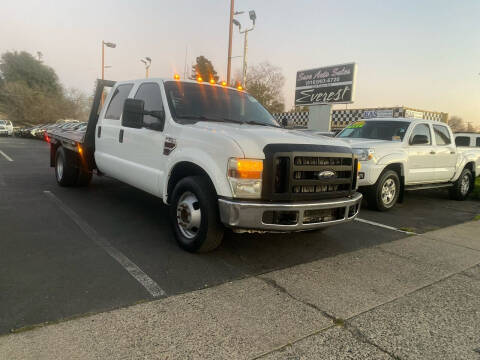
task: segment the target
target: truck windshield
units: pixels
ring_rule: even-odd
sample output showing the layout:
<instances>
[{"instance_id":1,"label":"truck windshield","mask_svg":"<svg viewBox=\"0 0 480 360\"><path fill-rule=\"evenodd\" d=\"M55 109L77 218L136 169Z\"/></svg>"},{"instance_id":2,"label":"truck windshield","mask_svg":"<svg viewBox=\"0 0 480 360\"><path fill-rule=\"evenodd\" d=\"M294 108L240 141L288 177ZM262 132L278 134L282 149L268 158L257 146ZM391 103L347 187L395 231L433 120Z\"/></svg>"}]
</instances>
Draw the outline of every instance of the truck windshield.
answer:
<instances>
[{"instance_id":1,"label":"truck windshield","mask_svg":"<svg viewBox=\"0 0 480 360\"><path fill-rule=\"evenodd\" d=\"M170 81L165 83L166 95L173 118L180 123L188 123L202 121L229 122L244 124L256 124L258 125L280 127L273 116L253 97L247 93L238 91L228 88L213 86L205 84L189 83L177 81Z\"/></svg>"},{"instance_id":2,"label":"truck windshield","mask_svg":"<svg viewBox=\"0 0 480 360\"><path fill-rule=\"evenodd\" d=\"M341 131L337 136L341 138L358 138L373 139L395 141L402 141L411 122L405 121L358 121L352 124L351 124Z\"/></svg>"}]
</instances>

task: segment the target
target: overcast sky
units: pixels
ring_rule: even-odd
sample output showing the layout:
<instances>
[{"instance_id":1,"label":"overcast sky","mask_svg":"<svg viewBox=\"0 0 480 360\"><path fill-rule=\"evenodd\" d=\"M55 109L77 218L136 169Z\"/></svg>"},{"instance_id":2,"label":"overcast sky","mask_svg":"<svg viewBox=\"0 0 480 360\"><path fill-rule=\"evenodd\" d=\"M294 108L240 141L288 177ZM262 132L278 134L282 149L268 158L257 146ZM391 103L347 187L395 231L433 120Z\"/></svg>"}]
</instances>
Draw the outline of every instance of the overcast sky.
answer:
<instances>
[{"instance_id":1,"label":"overcast sky","mask_svg":"<svg viewBox=\"0 0 480 360\"><path fill-rule=\"evenodd\" d=\"M428 110L447 112L480 125L480 0L412 0L394 1L346 0L342 1L288 0L236 0L236 10L255 10L257 14L257 27L249 34L249 64L267 61L281 68L287 80L284 90L287 109L293 105L295 75L298 70L355 61L358 65L356 97L350 108L402 105ZM135 0L56 0L3 0L0 11L0 52L11 50L42 51L44 62L55 69L64 85L92 92L94 81L101 73L101 40L118 43L116 49L106 49L106 64L113 67L106 70L106 79L121 80L144 77L144 68L139 58L146 56L152 57L151 76L172 77L175 71L183 76L185 49L188 48L188 65L192 64L196 56L203 55L211 60L222 79L226 77L229 0ZM235 28L233 56L241 55L243 47L242 39ZM233 71L241 68L241 58L234 58ZM247 15L237 17L245 26L250 23Z\"/></svg>"}]
</instances>

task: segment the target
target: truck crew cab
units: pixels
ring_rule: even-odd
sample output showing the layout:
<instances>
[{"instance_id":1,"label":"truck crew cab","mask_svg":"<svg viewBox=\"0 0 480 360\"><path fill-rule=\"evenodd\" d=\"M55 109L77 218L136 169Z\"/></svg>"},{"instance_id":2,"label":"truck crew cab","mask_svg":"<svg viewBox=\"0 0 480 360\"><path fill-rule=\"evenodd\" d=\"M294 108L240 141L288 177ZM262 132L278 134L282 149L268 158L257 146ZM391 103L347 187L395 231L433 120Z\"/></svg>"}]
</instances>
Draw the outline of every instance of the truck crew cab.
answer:
<instances>
[{"instance_id":1,"label":"truck crew cab","mask_svg":"<svg viewBox=\"0 0 480 360\"><path fill-rule=\"evenodd\" d=\"M266 231L285 232L311 230L351 221L359 212L362 195L356 191L358 161L349 146L336 139L315 137L281 128L269 112L246 92L218 85L200 82L158 79L145 79L117 82L99 81L86 131L64 133L49 131L47 135L51 145L50 164L55 168L56 180L60 186L88 185L93 173L114 178L161 198L169 206L174 235L182 248L193 253L214 250L221 242L225 226L236 231ZM106 85L113 86L100 111L100 98Z\"/></svg>"},{"instance_id":2,"label":"truck crew cab","mask_svg":"<svg viewBox=\"0 0 480 360\"><path fill-rule=\"evenodd\" d=\"M364 120L352 123L340 132L337 137L353 148L354 152L358 155L362 169L359 173L359 189L365 194L369 207L382 211L390 210L402 196L404 190L417 190L431 188L448 188L452 199L465 200L469 193L474 189L475 177L480 175L480 148L462 148L455 145L454 136L449 126L441 122L421 119L399 118L385 118Z\"/></svg>"}]
</instances>

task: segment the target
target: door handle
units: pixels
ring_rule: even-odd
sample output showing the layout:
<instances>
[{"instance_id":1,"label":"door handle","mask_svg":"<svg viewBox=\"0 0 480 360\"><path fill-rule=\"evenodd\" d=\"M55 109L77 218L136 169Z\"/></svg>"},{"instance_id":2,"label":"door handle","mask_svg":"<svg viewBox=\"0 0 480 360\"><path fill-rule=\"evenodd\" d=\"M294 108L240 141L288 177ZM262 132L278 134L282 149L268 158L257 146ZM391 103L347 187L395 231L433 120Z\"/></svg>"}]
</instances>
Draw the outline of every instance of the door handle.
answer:
<instances>
[{"instance_id":1,"label":"door handle","mask_svg":"<svg viewBox=\"0 0 480 360\"><path fill-rule=\"evenodd\" d=\"M119 133L119 142L122 143L123 143L123 139L124 131L122 128Z\"/></svg>"},{"instance_id":2,"label":"door handle","mask_svg":"<svg viewBox=\"0 0 480 360\"><path fill-rule=\"evenodd\" d=\"M98 126L97 131L97 137L100 138L101 136L101 126Z\"/></svg>"},{"instance_id":3,"label":"door handle","mask_svg":"<svg viewBox=\"0 0 480 360\"><path fill-rule=\"evenodd\" d=\"M432 150L431 152L430 150L430 154L433 154L431 155L436 154L436 152Z\"/></svg>"},{"instance_id":4,"label":"door handle","mask_svg":"<svg viewBox=\"0 0 480 360\"><path fill-rule=\"evenodd\" d=\"M456 154L456 152L455 151L451 151L450 154Z\"/></svg>"}]
</instances>

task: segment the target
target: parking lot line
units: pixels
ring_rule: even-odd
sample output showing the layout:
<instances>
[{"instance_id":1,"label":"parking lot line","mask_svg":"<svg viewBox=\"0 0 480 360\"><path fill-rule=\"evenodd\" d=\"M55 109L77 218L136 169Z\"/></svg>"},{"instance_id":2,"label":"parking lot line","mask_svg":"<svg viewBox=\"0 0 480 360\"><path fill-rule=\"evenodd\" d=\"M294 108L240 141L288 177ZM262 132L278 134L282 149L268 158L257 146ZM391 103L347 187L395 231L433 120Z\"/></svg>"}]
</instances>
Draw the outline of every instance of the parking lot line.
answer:
<instances>
[{"instance_id":1,"label":"parking lot line","mask_svg":"<svg viewBox=\"0 0 480 360\"><path fill-rule=\"evenodd\" d=\"M372 221L356 217L355 220L360 222L383 228L411 235L417 235L416 233L399 229L396 228L391 226L386 225Z\"/></svg>"},{"instance_id":2,"label":"parking lot line","mask_svg":"<svg viewBox=\"0 0 480 360\"><path fill-rule=\"evenodd\" d=\"M1 150L0 149L0 154L8 161L13 162L13 159L6 154Z\"/></svg>"},{"instance_id":3,"label":"parking lot line","mask_svg":"<svg viewBox=\"0 0 480 360\"><path fill-rule=\"evenodd\" d=\"M75 224L95 243L102 248L114 259L133 277L154 297L166 296L165 291L152 279L145 273L134 263L121 252L119 250L112 246L110 242L101 236L85 221L73 210L64 203L50 191L44 191L44 194L58 206L64 213L68 215Z\"/></svg>"}]
</instances>

